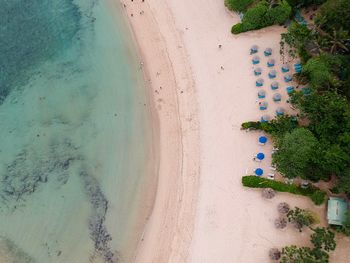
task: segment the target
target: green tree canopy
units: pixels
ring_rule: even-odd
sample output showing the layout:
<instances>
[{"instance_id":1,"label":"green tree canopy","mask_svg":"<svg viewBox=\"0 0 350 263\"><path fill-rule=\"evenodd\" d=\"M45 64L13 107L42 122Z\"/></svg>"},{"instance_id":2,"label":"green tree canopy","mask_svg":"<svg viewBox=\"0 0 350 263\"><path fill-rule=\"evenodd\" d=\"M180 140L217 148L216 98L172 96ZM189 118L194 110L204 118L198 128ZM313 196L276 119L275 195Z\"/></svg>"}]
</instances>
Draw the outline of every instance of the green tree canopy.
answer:
<instances>
[{"instance_id":1,"label":"green tree canopy","mask_svg":"<svg viewBox=\"0 0 350 263\"><path fill-rule=\"evenodd\" d=\"M301 209L299 207L295 207L295 209L289 211L287 215L288 221L293 223L297 229L301 232L302 228L305 226L309 226L314 223L316 221L311 212L307 210Z\"/></svg>"},{"instance_id":2,"label":"green tree canopy","mask_svg":"<svg viewBox=\"0 0 350 263\"><path fill-rule=\"evenodd\" d=\"M292 245L293 246L284 247L282 250L282 254L281 263L328 263L329 258L328 254L322 251L317 251L320 253L314 253L316 252L312 249L308 247L299 247Z\"/></svg>"},{"instance_id":3,"label":"green tree canopy","mask_svg":"<svg viewBox=\"0 0 350 263\"><path fill-rule=\"evenodd\" d=\"M350 15L350 0L328 0L321 6L319 14L316 19L316 22L320 27L329 32L336 30L343 29L349 32L350 30L350 25L349 21Z\"/></svg>"},{"instance_id":4,"label":"green tree canopy","mask_svg":"<svg viewBox=\"0 0 350 263\"><path fill-rule=\"evenodd\" d=\"M231 10L241 12L246 11L249 6L255 1L253 0L225 0L225 5Z\"/></svg>"},{"instance_id":5,"label":"green tree canopy","mask_svg":"<svg viewBox=\"0 0 350 263\"><path fill-rule=\"evenodd\" d=\"M304 128L297 128L290 133L286 133L282 139L278 140L277 145L279 149L276 153L273 154L273 162L282 173L288 178L294 178L299 176L304 178L307 171L308 166L313 157L317 152L318 145L318 141L310 131Z\"/></svg>"},{"instance_id":6,"label":"green tree canopy","mask_svg":"<svg viewBox=\"0 0 350 263\"><path fill-rule=\"evenodd\" d=\"M316 249L320 250L324 250L328 252L330 251L334 251L336 247L335 236L334 232L332 231L328 228L322 228L318 227L315 229L311 229L315 232L311 235L311 241L315 248Z\"/></svg>"}]
</instances>

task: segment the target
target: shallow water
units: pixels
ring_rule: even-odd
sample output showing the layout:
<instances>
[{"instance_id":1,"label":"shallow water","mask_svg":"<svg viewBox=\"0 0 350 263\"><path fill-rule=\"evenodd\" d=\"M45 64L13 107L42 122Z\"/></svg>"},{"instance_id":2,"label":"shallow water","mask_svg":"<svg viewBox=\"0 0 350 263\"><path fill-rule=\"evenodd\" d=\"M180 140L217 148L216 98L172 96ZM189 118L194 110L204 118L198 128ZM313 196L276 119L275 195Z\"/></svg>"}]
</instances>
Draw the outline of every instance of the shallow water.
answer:
<instances>
[{"instance_id":1,"label":"shallow water","mask_svg":"<svg viewBox=\"0 0 350 263\"><path fill-rule=\"evenodd\" d=\"M147 101L133 46L121 20L115 20L104 1L90 0L1 0L0 16L0 172L0 262L36 262L40 263L59 262L119 262L128 261L128 245L136 243L130 241L135 235L133 228L143 181L145 177L146 155L151 144L151 136L146 107Z\"/></svg>"}]
</instances>

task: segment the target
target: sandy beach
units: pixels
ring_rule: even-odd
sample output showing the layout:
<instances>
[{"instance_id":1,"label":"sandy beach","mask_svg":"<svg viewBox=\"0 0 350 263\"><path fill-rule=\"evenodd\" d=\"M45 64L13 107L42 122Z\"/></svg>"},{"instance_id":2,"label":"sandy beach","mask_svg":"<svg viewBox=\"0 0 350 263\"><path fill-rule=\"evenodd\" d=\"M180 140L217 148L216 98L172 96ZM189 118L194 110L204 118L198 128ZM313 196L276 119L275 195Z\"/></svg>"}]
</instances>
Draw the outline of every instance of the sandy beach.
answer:
<instances>
[{"instance_id":1,"label":"sandy beach","mask_svg":"<svg viewBox=\"0 0 350 263\"><path fill-rule=\"evenodd\" d=\"M154 205L147 223L135 257L135 262L147 263L152 262L201 262L242 262L246 263L269 262L268 251L271 247L281 247L292 244L308 246L310 231L300 233L290 226L283 230L277 230L274 226L274 220L278 217L277 204L283 201L298 207L311 210L321 215L321 224L324 224L324 206L317 207L307 198L280 193L272 200L262 199L260 190L244 189L241 183L241 177L258 166L268 171L270 165L272 145L259 146L257 140L261 133L255 132L248 133L240 130L241 123L248 120L259 120L262 113L258 110L257 93L249 49L255 43L261 48L260 55L262 59L263 77L268 83L266 60L261 52L267 47L273 48L273 57L280 64L279 45L280 35L284 28L276 26L236 36L230 33L231 25L238 22L238 16L227 11L222 0L209 0L204 4L199 0L188 1L180 0L123 0L119 2L112 0L116 4L121 4L129 21L139 48L141 58L140 65L143 69L153 102L154 122L159 132L159 166L157 190ZM273 118L276 106L283 105L288 112L291 110L286 102L287 96L284 84L280 89L282 96L282 104L274 105L271 99L272 91L266 87L269 105L268 112ZM261 150L268 157L259 165L252 160L253 155ZM279 67L277 78L283 83ZM340 257L337 262L344 262Z\"/></svg>"}]
</instances>

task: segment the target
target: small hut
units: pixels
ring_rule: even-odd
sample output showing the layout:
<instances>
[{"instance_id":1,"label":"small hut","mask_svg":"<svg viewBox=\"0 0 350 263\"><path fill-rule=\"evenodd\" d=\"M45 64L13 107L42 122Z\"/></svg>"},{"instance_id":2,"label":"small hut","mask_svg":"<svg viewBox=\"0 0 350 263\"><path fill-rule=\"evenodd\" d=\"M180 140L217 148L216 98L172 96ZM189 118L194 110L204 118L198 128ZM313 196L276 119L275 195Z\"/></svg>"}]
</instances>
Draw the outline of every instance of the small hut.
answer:
<instances>
[{"instance_id":1,"label":"small hut","mask_svg":"<svg viewBox=\"0 0 350 263\"><path fill-rule=\"evenodd\" d=\"M343 225L346 220L346 218L348 210L348 205L347 201L341 198L335 197L330 197L328 201L327 208L327 219L329 224L332 225Z\"/></svg>"}]
</instances>

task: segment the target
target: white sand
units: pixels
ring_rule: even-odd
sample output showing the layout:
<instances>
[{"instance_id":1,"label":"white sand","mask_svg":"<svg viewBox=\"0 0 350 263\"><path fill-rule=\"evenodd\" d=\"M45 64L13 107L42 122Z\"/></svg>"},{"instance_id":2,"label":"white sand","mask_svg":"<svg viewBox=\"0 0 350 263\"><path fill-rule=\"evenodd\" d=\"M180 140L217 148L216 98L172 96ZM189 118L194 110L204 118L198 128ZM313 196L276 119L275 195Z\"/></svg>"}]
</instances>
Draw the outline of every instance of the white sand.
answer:
<instances>
[{"instance_id":1,"label":"white sand","mask_svg":"<svg viewBox=\"0 0 350 263\"><path fill-rule=\"evenodd\" d=\"M269 103L268 111L272 117L277 105L271 101L272 92L268 85L266 61L262 53L265 47L273 47L274 57L279 63L279 39L283 28L276 26L254 32L233 36L230 32L231 25L238 21L238 16L229 13L225 8L222 0L193 1L177 0L133 0L122 0L138 42L151 90L154 95L155 117L159 117L160 159L158 188L153 210L148 222L136 256L136 262L146 263L151 262L192 262L205 263L242 262L246 263L269 262L268 251L272 246L281 247L291 244L301 245L308 244L310 232L299 233L290 226L283 230L276 230L273 222L278 216L276 208L279 202L285 201L292 205L310 209L320 214L322 223L324 222L324 206L315 207L308 198L279 193L273 200L263 200L260 190L245 189L241 184L241 176L259 166L263 168L267 174L271 158L271 143L260 147L256 141L261 133L255 132L246 133L240 130L241 123L248 120L258 120L262 113L258 110L257 93L249 49L254 43L261 47L259 54L262 59L263 75ZM268 156L260 165L252 161L253 154L262 151ZM284 88L288 85L282 84L280 90L284 101L280 104L290 111L285 102L287 96ZM275 67L278 72L278 79L282 77L280 67Z\"/></svg>"}]
</instances>

